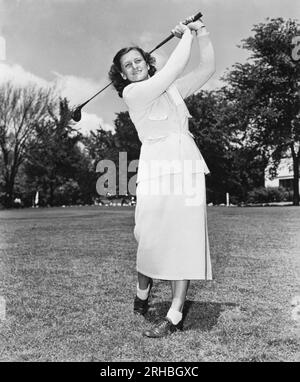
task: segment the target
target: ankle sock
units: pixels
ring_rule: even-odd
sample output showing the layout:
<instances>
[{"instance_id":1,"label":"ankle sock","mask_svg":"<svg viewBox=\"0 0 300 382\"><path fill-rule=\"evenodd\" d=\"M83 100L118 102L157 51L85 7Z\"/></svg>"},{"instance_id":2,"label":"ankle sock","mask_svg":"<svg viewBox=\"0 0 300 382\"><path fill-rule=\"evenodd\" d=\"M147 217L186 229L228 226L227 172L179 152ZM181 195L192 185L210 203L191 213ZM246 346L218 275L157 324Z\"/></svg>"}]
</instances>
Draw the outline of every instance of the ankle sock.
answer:
<instances>
[{"instance_id":1,"label":"ankle sock","mask_svg":"<svg viewBox=\"0 0 300 382\"><path fill-rule=\"evenodd\" d=\"M142 300L146 300L148 298L150 289L150 282L148 285L147 289L141 289L140 290L139 285L137 282L137 294L138 298L140 298Z\"/></svg>"},{"instance_id":2,"label":"ankle sock","mask_svg":"<svg viewBox=\"0 0 300 382\"><path fill-rule=\"evenodd\" d=\"M172 325L176 325L181 321L182 317L182 312L176 310L172 308L170 308L167 314L167 318L174 324Z\"/></svg>"}]
</instances>

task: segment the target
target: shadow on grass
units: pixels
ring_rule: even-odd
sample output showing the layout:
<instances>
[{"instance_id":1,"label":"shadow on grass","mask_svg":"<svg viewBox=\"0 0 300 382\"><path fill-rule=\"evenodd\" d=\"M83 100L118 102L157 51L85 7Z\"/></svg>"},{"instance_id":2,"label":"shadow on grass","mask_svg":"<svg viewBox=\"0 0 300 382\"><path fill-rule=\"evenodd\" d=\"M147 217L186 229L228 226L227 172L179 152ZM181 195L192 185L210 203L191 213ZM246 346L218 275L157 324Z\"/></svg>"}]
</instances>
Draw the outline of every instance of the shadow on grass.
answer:
<instances>
[{"instance_id":1,"label":"shadow on grass","mask_svg":"<svg viewBox=\"0 0 300 382\"><path fill-rule=\"evenodd\" d=\"M227 302L222 303L212 302L202 302L196 301L186 300L185 305L183 311L183 322L184 330L190 330L199 329L204 331L208 331L212 329L217 323L220 315L227 307L232 308L238 306L238 304ZM170 301L164 301L150 304L150 308L145 318L151 322L154 322L157 318L166 316L171 303Z\"/></svg>"}]
</instances>

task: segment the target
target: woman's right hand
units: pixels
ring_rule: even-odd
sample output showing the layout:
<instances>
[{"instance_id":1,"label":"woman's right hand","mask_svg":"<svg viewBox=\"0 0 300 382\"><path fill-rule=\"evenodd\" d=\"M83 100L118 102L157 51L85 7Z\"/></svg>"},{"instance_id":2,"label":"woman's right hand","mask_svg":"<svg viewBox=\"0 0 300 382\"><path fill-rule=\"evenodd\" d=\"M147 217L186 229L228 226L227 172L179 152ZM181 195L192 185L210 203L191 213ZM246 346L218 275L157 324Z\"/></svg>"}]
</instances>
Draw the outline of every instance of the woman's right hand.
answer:
<instances>
[{"instance_id":1,"label":"woman's right hand","mask_svg":"<svg viewBox=\"0 0 300 382\"><path fill-rule=\"evenodd\" d=\"M205 28L205 26L201 20L197 20L197 21L192 22L188 24L187 25L187 26L190 30L198 32L197 31L203 28Z\"/></svg>"},{"instance_id":2,"label":"woman's right hand","mask_svg":"<svg viewBox=\"0 0 300 382\"><path fill-rule=\"evenodd\" d=\"M175 26L175 28L171 31L173 35L181 39L183 34L188 31L190 34L190 28L189 28L181 22L179 24Z\"/></svg>"}]
</instances>

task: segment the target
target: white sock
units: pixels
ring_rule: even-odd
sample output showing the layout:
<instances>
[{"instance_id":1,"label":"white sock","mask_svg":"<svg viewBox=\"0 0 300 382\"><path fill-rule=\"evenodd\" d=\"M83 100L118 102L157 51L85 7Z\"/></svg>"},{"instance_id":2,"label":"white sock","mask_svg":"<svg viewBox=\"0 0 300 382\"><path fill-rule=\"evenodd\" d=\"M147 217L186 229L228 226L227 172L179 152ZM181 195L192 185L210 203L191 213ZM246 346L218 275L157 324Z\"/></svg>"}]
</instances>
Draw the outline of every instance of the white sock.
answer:
<instances>
[{"instance_id":1,"label":"white sock","mask_svg":"<svg viewBox=\"0 0 300 382\"><path fill-rule=\"evenodd\" d=\"M148 285L147 289L141 289L140 290L139 285L137 282L137 296L142 300L146 300L148 298L150 287L150 282Z\"/></svg>"},{"instance_id":2,"label":"white sock","mask_svg":"<svg viewBox=\"0 0 300 382\"><path fill-rule=\"evenodd\" d=\"M182 317L182 312L180 312L172 308L170 308L167 314L167 318L169 318L174 325L176 325L181 321Z\"/></svg>"}]
</instances>

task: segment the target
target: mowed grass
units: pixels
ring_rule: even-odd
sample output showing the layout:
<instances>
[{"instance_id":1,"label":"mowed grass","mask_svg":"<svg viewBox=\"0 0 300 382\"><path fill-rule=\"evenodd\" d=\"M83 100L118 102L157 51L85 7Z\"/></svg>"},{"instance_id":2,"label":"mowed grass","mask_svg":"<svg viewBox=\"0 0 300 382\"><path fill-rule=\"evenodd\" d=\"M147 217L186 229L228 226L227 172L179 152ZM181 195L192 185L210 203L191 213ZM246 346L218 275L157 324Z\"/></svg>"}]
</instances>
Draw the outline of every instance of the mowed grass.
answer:
<instances>
[{"instance_id":1,"label":"mowed grass","mask_svg":"<svg viewBox=\"0 0 300 382\"><path fill-rule=\"evenodd\" d=\"M299 293L300 209L295 207L242 208L208 207L209 234L214 276L214 281L192 281L186 302L184 330L162 339L145 339L141 333L158 316L166 314L170 303L170 287L168 281L154 280L150 311L145 319L133 316L132 306L136 285L135 258L137 245L133 235L134 207L73 207L67 208L35 209L0 211L0 295L6 300L6 318L0 322L0 360L5 361L218 361L299 361L299 324L292 320L290 300Z\"/></svg>"}]
</instances>

